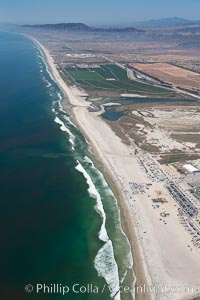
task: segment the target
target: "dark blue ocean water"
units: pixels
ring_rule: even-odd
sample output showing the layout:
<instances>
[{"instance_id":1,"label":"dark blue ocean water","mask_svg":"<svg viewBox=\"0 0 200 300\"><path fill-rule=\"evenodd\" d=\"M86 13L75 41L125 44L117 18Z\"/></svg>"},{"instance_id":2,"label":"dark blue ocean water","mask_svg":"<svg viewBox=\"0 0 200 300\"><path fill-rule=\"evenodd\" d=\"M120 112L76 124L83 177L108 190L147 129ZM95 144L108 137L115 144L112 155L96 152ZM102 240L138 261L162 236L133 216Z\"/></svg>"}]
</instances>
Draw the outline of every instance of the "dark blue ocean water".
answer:
<instances>
[{"instance_id":1,"label":"dark blue ocean water","mask_svg":"<svg viewBox=\"0 0 200 300\"><path fill-rule=\"evenodd\" d=\"M45 299L110 299L110 293L107 288L104 293L94 294L90 292L76 294L71 291L73 284L87 285L92 284L102 288L108 279L109 271L115 280L122 278L128 269L126 280L129 285L131 281L130 260L130 250L126 238L120 228L119 214L116 202L104 180L89 160L84 158L88 153L86 141L70 121L67 113L62 111L59 100L61 93L47 71L39 51L31 40L19 35L0 32L0 231L0 300ZM62 284L70 287L70 292L65 297L58 293L36 293L36 287L38 283L49 285L54 284ZM106 217L106 230L110 243L100 240L99 235L103 220L102 213L95 208L99 196L103 204ZM26 284L32 284L34 289L32 293L27 293L24 288ZM79 162L85 171L75 169ZM87 182L86 177L92 178L94 186ZM96 188L94 195L87 191L90 185L90 190ZM107 262L111 262L110 267L106 269ZM62 123L65 129L61 128Z\"/></svg>"}]
</instances>

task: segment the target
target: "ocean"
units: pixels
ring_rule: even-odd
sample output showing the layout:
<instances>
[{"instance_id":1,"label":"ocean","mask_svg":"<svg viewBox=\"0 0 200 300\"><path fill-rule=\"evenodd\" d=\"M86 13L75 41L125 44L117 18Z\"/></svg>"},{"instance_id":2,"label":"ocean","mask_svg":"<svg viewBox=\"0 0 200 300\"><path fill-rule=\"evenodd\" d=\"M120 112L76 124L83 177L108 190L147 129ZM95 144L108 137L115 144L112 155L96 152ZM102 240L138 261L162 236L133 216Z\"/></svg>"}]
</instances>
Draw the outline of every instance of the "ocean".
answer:
<instances>
[{"instance_id":1,"label":"ocean","mask_svg":"<svg viewBox=\"0 0 200 300\"><path fill-rule=\"evenodd\" d=\"M120 286L132 288L134 280L132 269L133 263L129 243L126 236L122 230L117 202L102 174L95 166L87 142L78 129L71 121L69 113L64 111L62 106L63 96L49 70L41 51L35 43L26 37L14 33L0 32L0 186L0 208L1 248L0 264L1 268L0 277L0 300L49 299L102 299L133 299L132 293L118 293ZM65 295L63 295L63 287L65 287Z\"/></svg>"}]
</instances>

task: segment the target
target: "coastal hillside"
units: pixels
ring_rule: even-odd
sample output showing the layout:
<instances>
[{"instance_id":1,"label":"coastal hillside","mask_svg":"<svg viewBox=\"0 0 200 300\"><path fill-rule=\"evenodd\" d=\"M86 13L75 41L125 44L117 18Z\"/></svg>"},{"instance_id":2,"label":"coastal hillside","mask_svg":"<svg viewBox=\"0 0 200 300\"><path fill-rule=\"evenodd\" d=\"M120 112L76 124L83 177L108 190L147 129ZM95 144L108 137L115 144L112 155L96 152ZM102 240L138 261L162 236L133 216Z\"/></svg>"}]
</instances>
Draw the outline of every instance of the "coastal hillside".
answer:
<instances>
[{"instance_id":1,"label":"coastal hillside","mask_svg":"<svg viewBox=\"0 0 200 300\"><path fill-rule=\"evenodd\" d=\"M67 30L74 31L72 30L79 31L85 31L90 30L90 27L85 24L81 23L59 23L57 24L48 24L30 25L24 25L24 27L28 27L33 28L55 30Z\"/></svg>"},{"instance_id":2,"label":"coastal hillside","mask_svg":"<svg viewBox=\"0 0 200 300\"><path fill-rule=\"evenodd\" d=\"M22 27L37 29L57 30L62 31L79 31L98 32L111 32L123 33L140 32L144 32L144 30L138 29L134 27L118 28L111 27L99 28L95 27L91 27L83 23L60 23L56 24L49 24L25 25Z\"/></svg>"}]
</instances>

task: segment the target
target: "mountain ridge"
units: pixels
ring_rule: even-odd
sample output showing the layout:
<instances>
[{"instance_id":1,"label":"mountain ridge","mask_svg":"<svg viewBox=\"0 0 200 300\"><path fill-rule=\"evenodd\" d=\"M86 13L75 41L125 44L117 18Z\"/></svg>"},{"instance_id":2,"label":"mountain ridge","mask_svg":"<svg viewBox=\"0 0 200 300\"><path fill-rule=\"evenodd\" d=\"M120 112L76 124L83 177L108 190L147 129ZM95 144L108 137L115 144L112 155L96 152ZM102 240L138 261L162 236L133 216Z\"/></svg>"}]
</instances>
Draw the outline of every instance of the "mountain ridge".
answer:
<instances>
[{"instance_id":1,"label":"mountain ridge","mask_svg":"<svg viewBox=\"0 0 200 300\"><path fill-rule=\"evenodd\" d=\"M30 28L42 29L55 30L59 30L78 31L99 32L110 32L123 33L128 32L126 33L137 32L144 32L144 30L138 29L134 27L117 28L113 27L104 27L106 28L100 27L92 27L87 25L83 23L58 23L54 24L43 24L27 25L23 25L23 27Z\"/></svg>"},{"instance_id":2,"label":"mountain ridge","mask_svg":"<svg viewBox=\"0 0 200 300\"><path fill-rule=\"evenodd\" d=\"M172 18L167 18L153 19L145 21L137 22L133 22L132 25L135 26L140 27L138 28L145 27L155 27L168 26L185 25L191 25L200 24L200 20L191 20L183 18L177 17L170 17Z\"/></svg>"}]
</instances>

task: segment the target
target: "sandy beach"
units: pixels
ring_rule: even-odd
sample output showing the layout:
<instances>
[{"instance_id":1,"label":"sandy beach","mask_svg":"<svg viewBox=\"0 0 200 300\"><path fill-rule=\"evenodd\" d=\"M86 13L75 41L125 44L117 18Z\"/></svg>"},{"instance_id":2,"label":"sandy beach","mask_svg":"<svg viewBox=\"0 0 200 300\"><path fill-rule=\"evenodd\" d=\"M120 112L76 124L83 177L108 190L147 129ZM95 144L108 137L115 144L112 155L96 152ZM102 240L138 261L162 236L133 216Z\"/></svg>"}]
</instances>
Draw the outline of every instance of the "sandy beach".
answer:
<instances>
[{"instance_id":1,"label":"sandy beach","mask_svg":"<svg viewBox=\"0 0 200 300\"><path fill-rule=\"evenodd\" d=\"M138 300L145 299L168 300L191 299L200 294L200 268L198 264L200 260L200 250L192 246L190 241L191 239L190 235L185 229L180 222L175 201L169 195L163 184L158 182L152 183L141 168L138 162L138 156L145 156L146 154L141 152L136 155L134 145L130 146L125 145L109 126L99 115L101 113L91 112L87 111L90 103L85 101L86 93L74 86L70 87L65 83L60 74L55 63L48 50L38 41L32 38L40 47L43 51L45 55L53 76L67 98L63 102L64 107L71 103L73 116L76 123L89 142L93 151L101 165L105 175L119 201L124 228L131 244L134 261L134 269L137 279L137 285L141 287L136 295ZM153 208L151 198L157 198L157 190L168 200L158 208ZM137 194L133 194L133 184L144 184L144 191ZM159 214L165 211L170 215L166 218L161 218Z\"/></svg>"}]
</instances>

